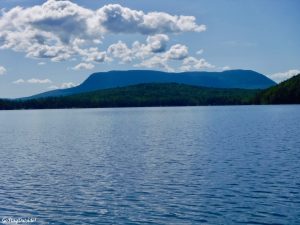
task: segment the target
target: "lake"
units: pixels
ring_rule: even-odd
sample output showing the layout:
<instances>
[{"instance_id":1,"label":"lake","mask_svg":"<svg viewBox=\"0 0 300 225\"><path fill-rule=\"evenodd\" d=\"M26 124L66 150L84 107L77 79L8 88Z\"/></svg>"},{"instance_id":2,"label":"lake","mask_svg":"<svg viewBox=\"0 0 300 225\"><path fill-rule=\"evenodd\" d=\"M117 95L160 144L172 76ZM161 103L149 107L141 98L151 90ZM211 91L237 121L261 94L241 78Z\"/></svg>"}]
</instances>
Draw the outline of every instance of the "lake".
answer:
<instances>
[{"instance_id":1,"label":"lake","mask_svg":"<svg viewBox=\"0 0 300 225\"><path fill-rule=\"evenodd\" d=\"M36 222L31 224L219 224L300 224L300 106L229 106L97 109L43 110L13 111L0 111L0 218L35 218Z\"/></svg>"}]
</instances>

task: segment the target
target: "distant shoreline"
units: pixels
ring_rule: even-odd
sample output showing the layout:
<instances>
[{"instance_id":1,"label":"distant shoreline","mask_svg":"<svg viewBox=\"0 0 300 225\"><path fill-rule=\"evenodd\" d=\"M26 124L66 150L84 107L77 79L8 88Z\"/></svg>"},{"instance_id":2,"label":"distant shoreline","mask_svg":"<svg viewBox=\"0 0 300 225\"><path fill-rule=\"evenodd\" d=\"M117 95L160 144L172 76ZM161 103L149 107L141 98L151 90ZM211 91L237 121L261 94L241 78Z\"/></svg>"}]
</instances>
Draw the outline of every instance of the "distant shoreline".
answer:
<instances>
[{"instance_id":1,"label":"distant shoreline","mask_svg":"<svg viewBox=\"0 0 300 225\"><path fill-rule=\"evenodd\" d=\"M203 87L177 83L147 83L115 88L105 89L95 91L56 97L47 97L11 100L0 100L0 110L36 109L58 109L81 108L114 108L137 107L168 107L191 106L210 106L243 105L273 105L300 104L300 74L294 77L277 85L264 90L260 89L215 88Z\"/></svg>"},{"instance_id":2,"label":"distant shoreline","mask_svg":"<svg viewBox=\"0 0 300 225\"><path fill-rule=\"evenodd\" d=\"M256 106L267 106L265 107L272 106L284 106L282 107L289 106L295 106L299 105L300 107L300 104L245 104L243 105L200 105L188 106L190 105L182 106L141 106L135 107L137 106L127 107L107 107L81 108L37 108L33 109L35 108L29 109L31 108L23 109L0 109L0 113L2 111L33 111L37 110L41 111L46 110L70 110L93 109L122 109L147 108L175 108L196 107L224 107L228 106L229 107L233 107Z\"/></svg>"},{"instance_id":3,"label":"distant shoreline","mask_svg":"<svg viewBox=\"0 0 300 225\"><path fill-rule=\"evenodd\" d=\"M141 84L124 87L108 89L66 96L30 99L6 100L0 100L0 109L7 109L11 110L18 109L51 109L74 108L113 108L136 107L144 107L187 106L229 105L249 105L254 103L253 100L260 91L261 90L235 89L227 89L200 87L182 84L172 83L165 83L163 84Z\"/></svg>"}]
</instances>

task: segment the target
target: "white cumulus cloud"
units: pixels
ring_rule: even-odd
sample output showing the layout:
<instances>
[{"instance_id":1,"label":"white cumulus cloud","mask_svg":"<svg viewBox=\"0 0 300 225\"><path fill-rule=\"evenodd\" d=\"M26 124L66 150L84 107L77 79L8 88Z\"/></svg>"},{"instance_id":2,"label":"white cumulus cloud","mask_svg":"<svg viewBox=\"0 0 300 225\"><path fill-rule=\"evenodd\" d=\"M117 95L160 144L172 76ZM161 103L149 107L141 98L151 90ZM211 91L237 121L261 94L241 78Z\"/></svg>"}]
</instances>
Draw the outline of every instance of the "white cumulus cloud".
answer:
<instances>
[{"instance_id":1,"label":"white cumulus cloud","mask_svg":"<svg viewBox=\"0 0 300 225\"><path fill-rule=\"evenodd\" d=\"M230 70L232 68L229 66L224 66L223 68L222 66L222 71Z\"/></svg>"},{"instance_id":2,"label":"white cumulus cloud","mask_svg":"<svg viewBox=\"0 0 300 225\"><path fill-rule=\"evenodd\" d=\"M27 82L23 79L19 79L17 80L12 82L15 84L19 84Z\"/></svg>"},{"instance_id":3,"label":"white cumulus cloud","mask_svg":"<svg viewBox=\"0 0 300 225\"><path fill-rule=\"evenodd\" d=\"M60 87L63 89L68 88L75 87L76 85L72 82L64 82L66 83L62 83Z\"/></svg>"},{"instance_id":4,"label":"white cumulus cloud","mask_svg":"<svg viewBox=\"0 0 300 225\"><path fill-rule=\"evenodd\" d=\"M114 33L137 33L144 34L171 33L178 33L190 31L197 32L201 32L206 30L206 25L197 25L195 16L172 15L162 12L151 12L147 13L140 11L135 10L116 4L108 4L97 10L96 16L100 22L100 26L104 28L107 32Z\"/></svg>"},{"instance_id":5,"label":"white cumulus cloud","mask_svg":"<svg viewBox=\"0 0 300 225\"><path fill-rule=\"evenodd\" d=\"M167 60L165 57L158 56L154 56L150 58L145 60L140 63L135 65L135 67L155 68L158 68L166 71L173 72L174 70L173 68L168 65Z\"/></svg>"},{"instance_id":6,"label":"white cumulus cloud","mask_svg":"<svg viewBox=\"0 0 300 225\"><path fill-rule=\"evenodd\" d=\"M48 90L52 90L59 89L59 86L55 85L52 85L47 88Z\"/></svg>"},{"instance_id":7,"label":"white cumulus cloud","mask_svg":"<svg viewBox=\"0 0 300 225\"><path fill-rule=\"evenodd\" d=\"M199 50L195 53L198 55L199 55L203 54L204 50L202 49Z\"/></svg>"},{"instance_id":8,"label":"white cumulus cloud","mask_svg":"<svg viewBox=\"0 0 300 225\"><path fill-rule=\"evenodd\" d=\"M29 79L28 78L27 83L36 84L48 84L53 82L49 79L41 79L31 78L33 79Z\"/></svg>"},{"instance_id":9,"label":"white cumulus cloud","mask_svg":"<svg viewBox=\"0 0 300 225\"><path fill-rule=\"evenodd\" d=\"M148 45L147 46L149 47L150 51L156 53L160 52L164 52L165 51L167 46L167 42L169 41L169 37L167 35L163 34L155 34L157 35L149 36L148 35L147 41Z\"/></svg>"},{"instance_id":10,"label":"white cumulus cloud","mask_svg":"<svg viewBox=\"0 0 300 225\"><path fill-rule=\"evenodd\" d=\"M66 83L62 83L58 85L52 85L47 88L48 89L50 90L61 89L71 88L77 86L72 82L64 82Z\"/></svg>"},{"instance_id":11,"label":"white cumulus cloud","mask_svg":"<svg viewBox=\"0 0 300 225\"><path fill-rule=\"evenodd\" d=\"M87 70L90 70L94 68L94 65L90 63L81 63L77 64L74 68L73 66L73 70L85 70L83 69Z\"/></svg>"},{"instance_id":12,"label":"white cumulus cloud","mask_svg":"<svg viewBox=\"0 0 300 225\"><path fill-rule=\"evenodd\" d=\"M120 41L117 41L119 42L113 44L108 47L107 53L111 55L112 57L120 59L122 63L129 63L133 60L134 56L133 52L135 52L127 46L124 42Z\"/></svg>"},{"instance_id":13,"label":"white cumulus cloud","mask_svg":"<svg viewBox=\"0 0 300 225\"><path fill-rule=\"evenodd\" d=\"M133 45L130 51L123 53L127 57L121 59L122 62L132 61L133 53L138 55L133 57L141 57L145 54L159 53L165 51L169 38L166 34L176 34L186 32L200 32L205 31L206 25L197 24L195 16L173 15L163 12L145 12L124 7L118 4L109 4L94 10L86 8L67 0L49 0L42 4L25 8L18 6L7 11L3 10L0 16L0 49L11 49L11 50L25 53L26 57L33 58L44 58L56 62L73 59L75 57L80 57L83 64L75 66L75 68L92 68L91 63L99 63L111 60L105 52L100 50L99 47L107 34L136 34L147 35L147 44L140 44L139 53ZM117 57L111 47L111 54ZM113 47L123 47L119 45Z\"/></svg>"},{"instance_id":14,"label":"white cumulus cloud","mask_svg":"<svg viewBox=\"0 0 300 225\"><path fill-rule=\"evenodd\" d=\"M184 59L182 65L180 69L183 71L190 71L197 70L210 69L215 67L215 66L209 63L204 59L203 58L199 59L190 56Z\"/></svg>"},{"instance_id":15,"label":"white cumulus cloud","mask_svg":"<svg viewBox=\"0 0 300 225\"><path fill-rule=\"evenodd\" d=\"M5 67L1 66L0 67L0 75L2 75L6 73L6 71L7 71Z\"/></svg>"},{"instance_id":16,"label":"white cumulus cloud","mask_svg":"<svg viewBox=\"0 0 300 225\"><path fill-rule=\"evenodd\" d=\"M49 79L42 79L32 78L27 80L21 79L19 79L15 81L12 82L15 84L20 84L24 83L33 84L49 84L53 82Z\"/></svg>"},{"instance_id":17,"label":"white cumulus cloud","mask_svg":"<svg viewBox=\"0 0 300 225\"><path fill-rule=\"evenodd\" d=\"M121 63L130 63L135 60L138 59L142 59L153 56L153 55L157 53L157 54L162 53L166 51L167 43L169 41L169 37L167 35L162 34L158 34L154 35L147 36L146 43L141 43L137 41L134 42L130 48L125 42L119 40L118 42L113 44L109 46L107 50L107 54L111 55L114 59L115 58L119 59Z\"/></svg>"},{"instance_id":18,"label":"white cumulus cloud","mask_svg":"<svg viewBox=\"0 0 300 225\"><path fill-rule=\"evenodd\" d=\"M165 56L169 59L178 60L182 60L186 58L189 54L187 46L179 44L178 44L171 46L171 48L166 52Z\"/></svg>"}]
</instances>

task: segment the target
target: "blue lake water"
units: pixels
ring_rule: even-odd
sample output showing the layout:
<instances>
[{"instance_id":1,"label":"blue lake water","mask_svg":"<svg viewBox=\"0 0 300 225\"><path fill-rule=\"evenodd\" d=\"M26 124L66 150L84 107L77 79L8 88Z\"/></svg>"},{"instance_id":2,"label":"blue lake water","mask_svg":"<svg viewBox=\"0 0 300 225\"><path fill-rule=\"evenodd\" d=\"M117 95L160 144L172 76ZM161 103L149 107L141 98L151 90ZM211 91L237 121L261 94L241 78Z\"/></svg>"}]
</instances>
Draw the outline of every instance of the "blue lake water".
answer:
<instances>
[{"instance_id":1,"label":"blue lake water","mask_svg":"<svg viewBox=\"0 0 300 225\"><path fill-rule=\"evenodd\" d=\"M300 224L300 106L225 106L223 107L195 107L96 109L9 111L0 111L0 217L22 218L29 217L38 219L35 224L220 224Z\"/></svg>"}]
</instances>

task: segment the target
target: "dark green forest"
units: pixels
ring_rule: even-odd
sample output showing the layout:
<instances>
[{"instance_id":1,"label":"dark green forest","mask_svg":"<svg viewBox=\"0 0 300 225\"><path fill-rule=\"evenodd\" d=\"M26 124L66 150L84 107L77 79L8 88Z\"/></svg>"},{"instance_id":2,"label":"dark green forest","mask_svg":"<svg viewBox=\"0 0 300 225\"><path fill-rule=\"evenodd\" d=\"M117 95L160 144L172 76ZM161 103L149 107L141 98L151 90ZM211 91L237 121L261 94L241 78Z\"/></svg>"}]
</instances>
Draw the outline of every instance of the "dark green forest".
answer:
<instances>
[{"instance_id":1,"label":"dark green forest","mask_svg":"<svg viewBox=\"0 0 300 225\"><path fill-rule=\"evenodd\" d=\"M233 105L250 104L253 99L259 91L257 90L235 89L224 89L200 87L174 83L158 84L159 83L154 84L142 84L119 88L108 89L85 93L68 96L43 98L24 100L0 100L0 109L41 109L64 108L83 108L128 107L164 106L187 106L210 105Z\"/></svg>"},{"instance_id":2,"label":"dark green forest","mask_svg":"<svg viewBox=\"0 0 300 225\"><path fill-rule=\"evenodd\" d=\"M300 104L300 74L297 75L277 85L267 89L259 93L256 98L254 102L257 104Z\"/></svg>"}]
</instances>

